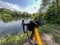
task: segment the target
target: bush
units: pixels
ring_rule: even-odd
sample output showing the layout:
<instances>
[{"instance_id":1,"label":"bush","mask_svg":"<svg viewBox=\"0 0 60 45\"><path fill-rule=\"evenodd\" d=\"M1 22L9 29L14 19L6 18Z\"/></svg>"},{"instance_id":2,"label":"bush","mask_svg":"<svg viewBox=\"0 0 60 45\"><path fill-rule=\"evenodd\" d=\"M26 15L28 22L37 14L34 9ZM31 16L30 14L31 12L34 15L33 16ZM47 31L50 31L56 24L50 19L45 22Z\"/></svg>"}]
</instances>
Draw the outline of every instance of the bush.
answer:
<instances>
[{"instance_id":1,"label":"bush","mask_svg":"<svg viewBox=\"0 0 60 45\"><path fill-rule=\"evenodd\" d=\"M7 37L0 39L0 45L21 45L25 42L27 38L26 34L22 33L19 34L15 36L8 35Z\"/></svg>"}]
</instances>

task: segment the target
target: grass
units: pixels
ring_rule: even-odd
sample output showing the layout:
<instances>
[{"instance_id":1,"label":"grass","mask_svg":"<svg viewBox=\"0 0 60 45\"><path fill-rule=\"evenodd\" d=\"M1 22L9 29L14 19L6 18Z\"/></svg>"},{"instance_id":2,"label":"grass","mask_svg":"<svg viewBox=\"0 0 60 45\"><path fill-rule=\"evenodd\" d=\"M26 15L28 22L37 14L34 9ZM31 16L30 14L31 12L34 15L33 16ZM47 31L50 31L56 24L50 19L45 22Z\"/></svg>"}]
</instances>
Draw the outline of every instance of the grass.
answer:
<instances>
[{"instance_id":1,"label":"grass","mask_svg":"<svg viewBox=\"0 0 60 45\"><path fill-rule=\"evenodd\" d=\"M60 45L60 35L56 34L52 34L54 35L54 38L55 42L59 43Z\"/></svg>"},{"instance_id":2,"label":"grass","mask_svg":"<svg viewBox=\"0 0 60 45\"><path fill-rule=\"evenodd\" d=\"M27 35L23 33L20 34L15 36L8 35L6 38L1 38L0 41L0 45L22 45L25 40L27 39Z\"/></svg>"}]
</instances>

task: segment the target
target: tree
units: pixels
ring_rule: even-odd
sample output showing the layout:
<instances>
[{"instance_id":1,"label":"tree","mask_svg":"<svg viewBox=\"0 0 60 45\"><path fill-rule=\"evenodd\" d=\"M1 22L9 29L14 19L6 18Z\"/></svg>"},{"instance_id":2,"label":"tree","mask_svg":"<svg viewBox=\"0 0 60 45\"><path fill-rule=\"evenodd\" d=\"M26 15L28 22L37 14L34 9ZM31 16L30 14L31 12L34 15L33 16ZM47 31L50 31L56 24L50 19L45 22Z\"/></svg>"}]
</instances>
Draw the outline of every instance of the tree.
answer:
<instances>
[{"instance_id":1,"label":"tree","mask_svg":"<svg viewBox=\"0 0 60 45\"><path fill-rule=\"evenodd\" d=\"M59 10L58 11L56 6L57 3L54 3L54 7L53 5L49 6L47 10L46 11L45 18L47 22L52 23L60 23L60 13L59 9L60 10L60 8L58 8ZM59 12L58 15L57 16L57 11ZM60 4L60 3L59 2L59 4Z\"/></svg>"}]
</instances>

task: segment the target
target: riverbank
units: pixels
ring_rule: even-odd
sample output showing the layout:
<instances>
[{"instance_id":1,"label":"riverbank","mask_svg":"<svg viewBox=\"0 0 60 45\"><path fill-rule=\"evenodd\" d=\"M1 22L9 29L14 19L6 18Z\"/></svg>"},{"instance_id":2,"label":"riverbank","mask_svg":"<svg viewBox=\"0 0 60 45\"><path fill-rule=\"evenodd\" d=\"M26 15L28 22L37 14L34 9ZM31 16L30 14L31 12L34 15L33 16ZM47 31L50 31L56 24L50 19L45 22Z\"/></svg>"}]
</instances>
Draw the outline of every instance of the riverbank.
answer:
<instances>
[{"instance_id":1,"label":"riverbank","mask_svg":"<svg viewBox=\"0 0 60 45\"><path fill-rule=\"evenodd\" d=\"M48 45L51 44L46 42L47 40L49 41L50 40L50 42L53 41L52 44L50 45L53 45L53 43L56 44L60 45L58 44L60 44L60 35L56 32L55 31L53 28L52 26L51 28L51 24L46 24L48 25L45 25L39 28L39 30L41 37L42 41ZM16 35L14 36L8 35L6 38L0 39L1 40L0 43L2 45L6 44L11 45L18 45L16 44L21 45L24 43L24 40L26 43L27 35L23 33L18 34L20 35ZM58 29L59 25L55 25L54 25L56 29ZM58 26L57 28L56 26L57 26ZM44 37L45 37L46 38L44 38ZM44 40L45 39L45 42ZM13 42L15 43L12 43ZM49 39L48 39L48 38L49 38Z\"/></svg>"}]
</instances>

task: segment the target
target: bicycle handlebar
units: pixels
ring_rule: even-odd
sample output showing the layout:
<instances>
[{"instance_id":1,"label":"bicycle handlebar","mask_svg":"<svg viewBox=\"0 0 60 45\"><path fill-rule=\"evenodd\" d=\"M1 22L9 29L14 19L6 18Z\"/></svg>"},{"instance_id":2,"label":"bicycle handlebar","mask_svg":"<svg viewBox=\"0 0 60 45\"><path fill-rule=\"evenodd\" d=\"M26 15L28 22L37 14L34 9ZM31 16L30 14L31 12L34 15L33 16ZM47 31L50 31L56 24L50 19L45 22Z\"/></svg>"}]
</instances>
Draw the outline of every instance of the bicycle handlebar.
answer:
<instances>
[{"instance_id":1,"label":"bicycle handlebar","mask_svg":"<svg viewBox=\"0 0 60 45\"><path fill-rule=\"evenodd\" d=\"M38 27L38 24L32 21L30 21L30 22L26 24L25 25L24 20L22 20L23 30L24 34L25 32L25 26L27 26L27 29L30 31L34 30L34 27Z\"/></svg>"}]
</instances>

